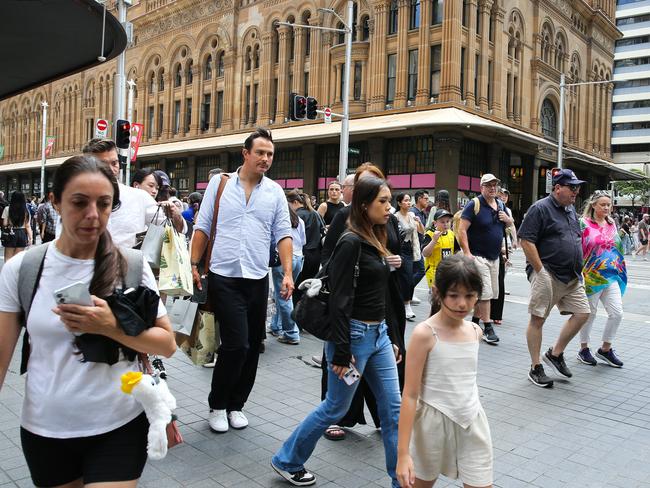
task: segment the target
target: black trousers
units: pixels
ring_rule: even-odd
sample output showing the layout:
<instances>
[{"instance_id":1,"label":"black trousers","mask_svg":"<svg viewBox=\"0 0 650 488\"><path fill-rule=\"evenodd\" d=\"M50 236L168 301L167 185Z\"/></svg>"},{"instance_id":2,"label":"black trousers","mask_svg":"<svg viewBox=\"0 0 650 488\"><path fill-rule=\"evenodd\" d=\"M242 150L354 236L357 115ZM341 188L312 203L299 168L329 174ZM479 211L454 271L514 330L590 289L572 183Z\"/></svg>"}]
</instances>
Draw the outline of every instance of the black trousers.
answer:
<instances>
[{"instance_id":1,"label":"black trousers","mask_svg":"<svg viewBox=\"0 0 650 488\"><path fill-rule=\"evenodd\" d=\"M320 267L321 246L315 249L303 249L304 260L302 269L295 283L295 288L292 297L294 308L303 294L302 290L298 290L298 285L303 281L315 277Z\"/></svg>"},{"instance_id":2,"label":"black trousers","mask_svg":"<svg viewBox=\"0 0 650 488\"><path fill-rule=\"evenodd\" d=\"M216 318L219 322L221 341L212 378L211 389L208 399L210 409L225 409L229 411L241 411L255 383L261 343L265 336L265 327L268 293L268 275L261 279L230 278L217 275L211 272L209 276L209 296Z\"/></svg>"},{"instance_id":3,"label":"black trousers","mask_svg":"<svg viewBox=\"0 0 650 488\"><path fill-rule=\"evenodd\" d=\"M491 320L503 320L503 313L505 293L505 259L502 254L499 259L499 274L498 278L499 286L499 294L497 299L491 299L491 306L490 310Z\"/></svg>"}]
</instances>

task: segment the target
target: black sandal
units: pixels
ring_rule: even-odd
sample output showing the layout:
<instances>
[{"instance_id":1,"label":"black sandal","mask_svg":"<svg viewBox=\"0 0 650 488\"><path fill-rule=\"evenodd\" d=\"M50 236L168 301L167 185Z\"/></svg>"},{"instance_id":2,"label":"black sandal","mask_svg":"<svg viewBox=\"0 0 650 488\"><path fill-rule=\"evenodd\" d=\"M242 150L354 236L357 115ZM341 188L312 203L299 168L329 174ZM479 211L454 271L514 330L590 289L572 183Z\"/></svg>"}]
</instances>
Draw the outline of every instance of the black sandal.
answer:
<instances>
[{"instance_id":1,"label":"black sandal","mask_svg":"<svg viewBox=\"0 0 650 488\"><path fill-rule=\"evenodd\" d=\"M324 434L323 434L325 438L329 440L336 441L345 439L346 435L345 430L341 427L337 425L330 425L326 430Z\"/></svg>"}]
</instances>

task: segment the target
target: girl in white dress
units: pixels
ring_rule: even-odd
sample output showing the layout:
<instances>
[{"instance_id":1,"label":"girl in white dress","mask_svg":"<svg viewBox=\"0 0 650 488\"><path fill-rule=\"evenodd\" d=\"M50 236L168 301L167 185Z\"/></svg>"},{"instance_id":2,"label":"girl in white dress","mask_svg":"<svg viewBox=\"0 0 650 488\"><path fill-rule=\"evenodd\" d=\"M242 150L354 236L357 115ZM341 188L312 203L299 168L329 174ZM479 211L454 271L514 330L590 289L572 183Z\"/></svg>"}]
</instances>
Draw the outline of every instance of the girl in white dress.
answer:
<instances>
[{"instance_id":1,"label":"girl in white dress","mask_svg":"<svg viewBox=\"0 0 650 488\"><path fill-rule=\"evenodd\" d=\"M464 319L472 310L481 293L481 278L473 259L456 254L441 261L436 271L434 292L437 296L432 307L432 316L415 327L407 351L406 371L399 423L397 476L402 488L431 488L440 474L455 479L460 478L465 488L491 487L493 475L492 446L489 425L479 399L476 377L479 345L482 333L480 327Z\"/></svg>"}]
</instances>

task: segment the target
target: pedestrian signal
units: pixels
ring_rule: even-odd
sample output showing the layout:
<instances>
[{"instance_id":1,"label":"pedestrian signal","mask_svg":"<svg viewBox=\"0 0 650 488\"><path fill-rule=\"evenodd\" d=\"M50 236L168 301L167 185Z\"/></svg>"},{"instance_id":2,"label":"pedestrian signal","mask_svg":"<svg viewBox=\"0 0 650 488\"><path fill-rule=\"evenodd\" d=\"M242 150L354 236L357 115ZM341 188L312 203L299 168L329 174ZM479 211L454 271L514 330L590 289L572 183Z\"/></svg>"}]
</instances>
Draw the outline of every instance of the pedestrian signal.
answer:
<instances>
[{"instance_id":1,"label":"pedestrian signal","mask_svg":"<svg viewBox=\"0 0 650 488\"><path fill-rule=\"evenodd\" d=\"M130 122L126 120L117 120L116 125L115 136L115 140L116 146L120 149L128 149L130 145L130 135L131 129Z\"/></svg>"},{"instance_id":2,"label":"pedestrian signal","mask_svg":"<svg viewBox=\"0 0 650 488\"><path fill-rule=\"evenodd\" d=\"M311 120L315 120L317 117L317 113L318 101L313 97L307 97L306 102L306 115L307 119Z\"/></svg>"}]
</instances>

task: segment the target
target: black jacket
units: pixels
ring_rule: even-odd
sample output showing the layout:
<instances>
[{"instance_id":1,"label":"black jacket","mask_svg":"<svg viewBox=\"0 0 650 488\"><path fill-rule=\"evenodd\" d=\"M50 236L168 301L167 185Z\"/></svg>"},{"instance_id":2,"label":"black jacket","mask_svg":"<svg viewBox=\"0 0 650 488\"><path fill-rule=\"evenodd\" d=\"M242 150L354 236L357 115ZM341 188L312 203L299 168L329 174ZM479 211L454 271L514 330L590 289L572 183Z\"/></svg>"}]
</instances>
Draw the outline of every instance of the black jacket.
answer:
<instances>
[{"instance_id":1,"label":"black jacket","mask_svg":"<svg viewBox=\"0 0 650 488\"><path fill-rule=\"evenodd\" d=\"M316 250L321 248L321 241L324 231L324 223L319 214L315 211L311 211L303 207L298 209L296 213L304 221L305 225L306 244L303 246L303 250Z\"/></svg>"}]
</instances>

